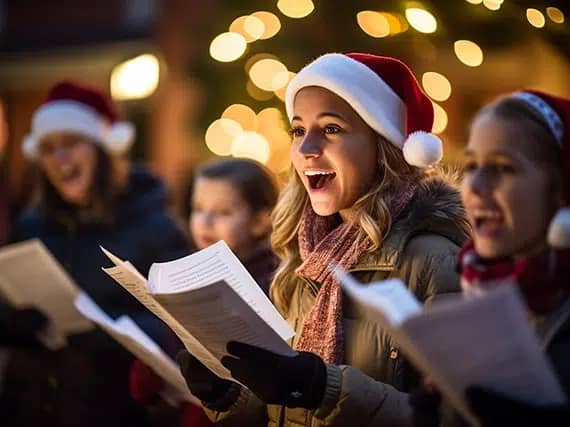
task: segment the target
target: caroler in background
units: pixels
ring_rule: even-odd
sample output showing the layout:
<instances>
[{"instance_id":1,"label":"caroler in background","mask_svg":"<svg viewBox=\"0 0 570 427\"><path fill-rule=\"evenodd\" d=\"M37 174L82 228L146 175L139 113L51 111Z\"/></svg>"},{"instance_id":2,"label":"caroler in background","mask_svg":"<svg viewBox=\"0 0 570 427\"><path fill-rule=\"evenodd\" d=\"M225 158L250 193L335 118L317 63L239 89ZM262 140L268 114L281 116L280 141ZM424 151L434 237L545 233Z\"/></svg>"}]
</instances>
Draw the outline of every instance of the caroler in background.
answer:
<instances>
[{"instance_id":1,"label":"caroler in background","mask_svg":"<svg viewBox=\"0 0 570 427\"><path fill-rule=\"evenodd\" d=\"M21 215L13 226L13 242L39 237L84 292L112 317L127 314L158 342L168 333L164 325L102 271L101 267L110 264L100 250L100 245L129 260L145 275L153 262L170 260L188 254L188 244L185 235L166 212L166 192L163 183L140 166L131 165L125 157L134 139L134 128L130 123L120 122L111 100L98 90L72 82L65 81L53 86L45 102L33 114L30 134L24 138L23 147L25 154L38 168L39 200ZM54 352L41 348L15 350L7 369L3 391L4 417L12 414L21 425L126 425L141 422L140 409L130 398L128 391L128 372L131 356L100 330L70 337L68 348Z\"/></svg>"},{"instance_id":2,"label":"caroler in background","mask_svg":"<svg viewBox=\"0 0 570 427\"><path fill-rule=\"evenodd\" d=\"M566 395L570 396L570 125L570 100L535 91L520 91L502 97L480 111L473 122L464 157L464 177L462 187L462 199L473 230L472 239L462 250L459 260L463 292L469 296L476 297L502 285L516 283L528 307L530 325L534 327ZM483 427L515 426L570 426L570 406L541 406L528 402L515 401L474 384L466 393L474 413L479 417ZM417 426L440 426L437 393L425 391L415 395ZM462 425L463 421L454 413L443 410L444 425ZM475 342L469 351L478 351Z\"/></svg>"},{"instance_id":3,"label":"caroler in background","mask_svg":"<svg viewBox=\"0 0 570 427\"><path fill-rule=\"evenodd\" d=\"M252 160L240 159L216 160L197 169L191 190L189 228L191 237L197 249L203 249L220 240L224 240L240 260L266 294L269 290L269 285L279 261L270 248L269 237L271 230L271 214L277 201L278 189L273 174L262 165ZM131 371L131 393L135 400L149 405L155 403L163 386L162 381L147 367L137 360ZM181 427L196 427L213 425L208 419L201 408L188 404L183 409Z\"/></svg>"}]
</instances>

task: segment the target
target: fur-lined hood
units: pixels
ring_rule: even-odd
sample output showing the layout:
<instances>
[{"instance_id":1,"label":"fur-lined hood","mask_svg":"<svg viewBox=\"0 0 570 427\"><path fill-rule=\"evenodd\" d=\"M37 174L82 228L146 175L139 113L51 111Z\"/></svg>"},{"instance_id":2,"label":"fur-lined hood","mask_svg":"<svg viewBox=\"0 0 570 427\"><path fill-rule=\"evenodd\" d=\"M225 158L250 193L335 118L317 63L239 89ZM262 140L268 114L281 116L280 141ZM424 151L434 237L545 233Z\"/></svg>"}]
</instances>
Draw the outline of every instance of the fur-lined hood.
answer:
<instances>
[{"instance_id":1,"label":"fur-lined hood","mask_svg":"<svg viewBox=\"0 0 570 427\"><path fill-rule=\"evenodd\" d=\"M460 247L464 244L469 235L469 227L459 193L450 180L440 176L427 178L420 184L414 196L393 224L390 231L379 250L364 256L358 264L358 268L374 267L383 268L392 268L400 264L400 256L409 240L414 236L431 234L443 237Z\"/></svg>"}]
</instances>

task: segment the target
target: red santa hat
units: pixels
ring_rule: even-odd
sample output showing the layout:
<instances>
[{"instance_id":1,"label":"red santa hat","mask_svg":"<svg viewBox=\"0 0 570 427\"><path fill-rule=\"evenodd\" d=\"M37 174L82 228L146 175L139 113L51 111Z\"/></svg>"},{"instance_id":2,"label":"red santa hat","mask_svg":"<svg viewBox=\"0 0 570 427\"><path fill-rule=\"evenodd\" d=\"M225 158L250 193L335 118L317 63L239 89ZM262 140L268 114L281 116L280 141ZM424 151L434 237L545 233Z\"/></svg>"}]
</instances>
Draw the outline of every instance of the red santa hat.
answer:
<instances>
[{"instance_id":1,"label":"red santa hat","mask_svg":"<svg viewBox=\"0 0 570 427\"><path fill-rule=\"evenodd\" d=\"M358 53L339 54L332 53L323 55L302 69L289 83L286 93L286 108L289 119L293 118L293 107L296 94L304 87L317 86L327 89L347 101L351 106L370 127L402 151L405 159L409 164L420 167L435 165L442 158L442 141L431 132L433 126L434 112L432 102L422 91L417 81L408 66L395 58Z\"/></svg>"},{"instance_id":2,"label":"red santa hat","mask_svg":"<svg viewBox=\"0 0 570 427\"><path fill-rule=\"evenodd\" d=\"M516 92L512 96L525 102L543 118L560 146L562 153L562 187L563 207L559 209L551 222L547 236L549 244L553 247L559 249L566 249L570 248L570 99L558 97L533 90Z\"/></svg>"},{"instance_id":3,"label":"red santa hat","mask_svg":"<svg viewBox=\"0 0 570 427\"><path fill-rule=\"evenodd\" d=\"M44 136L53 132L65 131L83 134L99 144L106 151L111 154L123 154L131 147L135 134L134 126L130 123L118 121L118 116L110 99L98 90L69 81L63 81L53 87L42 105L37 109L32 118L31 132L25 136L22 145L25 156L32 159L36 157L39 143Z\"/></svg>"}]
</instances>

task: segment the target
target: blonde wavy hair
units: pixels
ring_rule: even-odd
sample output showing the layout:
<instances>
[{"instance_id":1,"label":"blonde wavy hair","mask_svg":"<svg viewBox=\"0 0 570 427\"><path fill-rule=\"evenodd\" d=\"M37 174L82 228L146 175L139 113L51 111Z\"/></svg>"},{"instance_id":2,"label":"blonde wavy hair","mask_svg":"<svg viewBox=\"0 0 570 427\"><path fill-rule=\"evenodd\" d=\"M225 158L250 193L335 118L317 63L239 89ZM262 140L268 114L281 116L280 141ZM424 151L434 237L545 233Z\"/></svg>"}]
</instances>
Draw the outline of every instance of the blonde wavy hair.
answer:
<instances>
[{"instance_id":1,"label":"blonde wavy hair","mask_svg":"<svg viewBox=\"0 0 570 427\"><path fill-rule=\"evenodd\" d=\"M418 182L429 175L429 171L409 165L404 159L401 150L390 143L382 136L377 135L378 141L377 148L378 152L376 177L367 193L358 199L353 206L354 212L353 220L359 229L357 238L368 237L372 243L368 250L373 251L380 247L384 238L389 232L392 224L392 220L388 207L393 196L406 184ZM281 261L274 278L270 291L272 300L278 309L283 313L288 310L295 283L292 279L295 269L301 264L301 260L297 236L302 216L309 202L309 198L302 182L293 167L290 173L289 181L283 190L272 215L273 231L271 237L271 243L274 251Z\"/></svg>"}]
</instances>

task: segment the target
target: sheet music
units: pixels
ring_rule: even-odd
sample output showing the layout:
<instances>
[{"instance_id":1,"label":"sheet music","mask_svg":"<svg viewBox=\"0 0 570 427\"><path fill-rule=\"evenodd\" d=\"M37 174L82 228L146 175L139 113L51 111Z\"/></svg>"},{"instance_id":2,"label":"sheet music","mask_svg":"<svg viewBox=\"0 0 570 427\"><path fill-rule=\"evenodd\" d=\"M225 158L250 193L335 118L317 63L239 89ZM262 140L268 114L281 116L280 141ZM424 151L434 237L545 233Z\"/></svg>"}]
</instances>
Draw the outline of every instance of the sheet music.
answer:
<instances>
[{"instance_id":1,"label":"sheet music","mask_svg":"<svg viewBox=\"0 0 570 427\"><path fill-rule=\"evenodd\" d=\"M410 317L401 328L413 343L432 372L439 372L454 400L467 411L464 393L469 385L479 385L522 401L532 402L538 405L561 404L566 403L566 397L553 370L541 349L539 342L528 320L528 313L515 287L503 286L480 297L441 305L418 316Z\"/></svg>"},{"instance_id":2,"label":"sheet music","mask_svg":"<svg viewBox=\"0 0 570 427\"><path fill-rule=\"evenodd\" d=\"M200 401L192 395L189 391L185 381L179 370L178 365L164 353L160 347L128 316L122 316L115 320L111 318L91 299L86 294L81 293L75 301L75 305L82 314L97 324L136 357L149 367L158 375L169 384L176 389L178 396L185 400L200 405Z\"/></svg>"},{"instance_id":3,"label":"sheet music","mask_svg":"<svg viewBox=\"0 0 570 427\"><path fill-rule=\"evenodd\" d=\"M158 317L170 327L181 340L189 352L197 358L214 373L223 378L231 379L231 375L227 369L195 338L170 314L147 292L147 283L143 276L137 272L133 272L134 266L124 262L119 265L109 268L102 268L105 272L122 286Z\"/></svg>"},{"instance_id":4,"label":"sheet music","mask_svg":"<svg viewBox=\"0 0 570 427\"><path fill-rule=\"evenodd\" d=\"M26 306L34 306L43 311L50 319L52 329L49 334L52 338L57 335L68 335L90 331L93 327L92 323L78 312L73 303L75 298L80 291L78 287L39 239L34 239L2 247L0 251L0 292L9 303L17 307Z\"/></svg>"},{"instance_id":5,"label":"sheet music","mask_svg":"<svg viewBox=\"0 0 570 427\"><path fill-rule=\"evenodd\" d=\"M238 341L266 349L282 355L293 356L297 353L262 319L245 302L224 280L188 291L174 294L156 294L155 298L175 317L188 329L190 333L206 346L215 357L220 359L227 354L226 349L228 341Z\"/></svg>"},{"instance_id":6,"label":"sheet music","mask_svg":"<svg viewBox=\"0 0 570 427\"><path fill-rule=\"evenodd\" d=\"M381 315L388 324L394 326L400 325L403 321L415 314L419 314L422 310L422 305L406 286L400 279L391 279L362 285L349 274L336 267L333 271L345 291L355 299L365 306L371 305L376 308L376 316Z\"/></svg>"},{"instance_id":7,"label":"sheet music","mask_svg":"<svg viewBox=\"0 0 570 427\"><path fill-rule=\"evenodd\" d=\"M371 317L388 330L400 344L402 351L423 374L429 377L470 424L477 425L478 421L471 412L465 398L465 391L468 386L479 385L519 400L541 405L566 403L566 397L553 370L541 349L537 338L528 320L528 314L523 301L514 286L504 286L477 298L442 302L425 311L414 303L415 297L400 283L389 281L361 285L349 274L341 271L337 274L345 291L371 312Z\"/></svg>"},{"instance_id":8,"label":"sheet music","mask_svg":"<svg viewBox=\"0 0 570 427\"><path fill-rule=\"evenodd\" d=\"M149 273L149 282L152 293L157 294L172 294L200 288L207 285L221 281L226 282L258 315L262 319L285 341L291 338L294 334L293 329L282 317L252 277L224 241L220 241L215 244L192 255L170 262L153 264Z\"/></svg>"}]
</instances>

